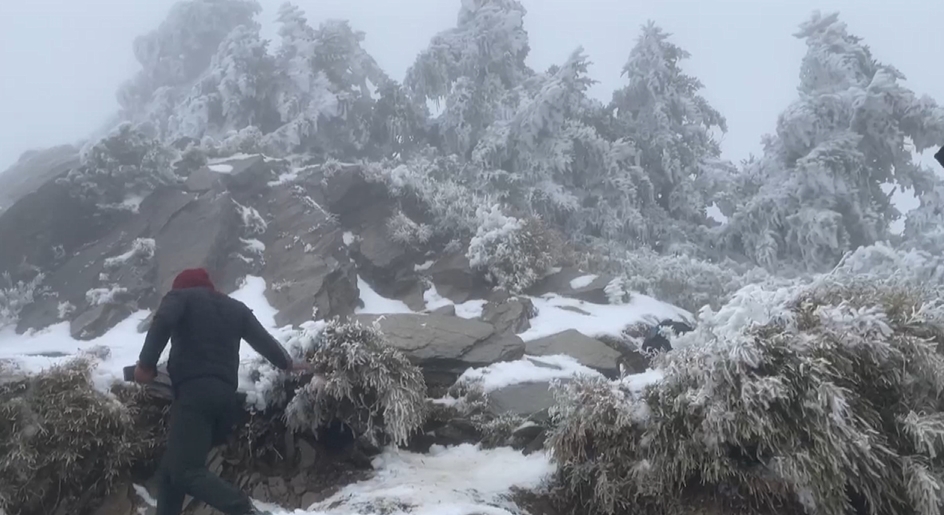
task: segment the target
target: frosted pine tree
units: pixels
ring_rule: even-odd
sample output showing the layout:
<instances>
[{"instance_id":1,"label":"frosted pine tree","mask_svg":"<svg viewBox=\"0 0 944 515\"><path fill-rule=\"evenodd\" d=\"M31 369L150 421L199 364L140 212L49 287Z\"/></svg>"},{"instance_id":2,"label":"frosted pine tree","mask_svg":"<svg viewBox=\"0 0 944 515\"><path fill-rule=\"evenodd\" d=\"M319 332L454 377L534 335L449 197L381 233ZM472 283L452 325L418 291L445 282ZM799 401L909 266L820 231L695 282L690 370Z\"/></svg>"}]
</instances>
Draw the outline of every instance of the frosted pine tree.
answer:
<instances>
[{"instance_id":1,"label":"frosted pine tree","mask_svg":"<svg viewBox=\"0 0 944 515\"><path fill-rule=\"evenodd\" d=\"M220 101L220 114L222 118L222 127L224 131L239 130L251 125L259 127L262 132L270 132L279 126L278 114L274 108L274 77L276 72L274 59L268 52L268 42L260 37L258 24L237 26L225 39L211 62L209 75L215 79Z\"/></svg>"},{"instance_id":2,"label":"frosted pine tree","mask_svg":"<svg viewBox=\"0 0 944 515\"><path fill-rule=\"evenodd\" d=\"M517 104L486 128L472 155L484 188L495 191L499 199L517 207L521 211L537 214L550 223L566 228L575 236L597 236L609 238L632 238L644 224L637 206L640 188L648 188L646 178L634 164L635 152L631 144L624 141L610 142L600 135L593 126L583 120L586 114L596 112L586 92L593 81L587 77L588 60L582 50L578 48L564 64L530 78L510 95L517 99Z\"/></svg>"},{"instance_id":3,"label":"frosted pine tree","mask_svg":"<svg viewBox=\"0 0 944 515\"><path fill-rule=\"evenodd\" d=\"M650 245L659 250L668 249L672 239L686 241L693 237L694 226L704 226L707 222L706 210L713 202L713 194L724 186L734 171L733 165L721 159L721 149L713 133L726 131L726 120L699 93L703 86L698 79L684 73L680 64L691 55L670 41L669 35L650 21L643 28L622 72L629 84L615 92L608 108L612 119L608 125L613 138L624 138L634 143L638 151L638 164L645 172L653 189L653 201L663 212L652 210L647 217L650 221Z\"/></svg>"},{"instance_id":4,"label":"frosted pine tree","mask_svg":"<svg viewBox=\"0 0 944 515\"><path fill-rule=\"evenodd\" d=\"M437 120L443 148L448 152L466 155L475 145L484 129L500 116L509 92L533 74L524 62L530 50L527 33L522 22L527 10L516 0L462 0L456 27L439 33L432 40L428 48L419 54L414 64L407 72L405 83L419 101L433 101L445 108Z\"/></svg>"},{"instance_id":5,"label":"frosted pine tree","mask_svg":"<svg viewBox=\"0 0 944 515\"><path fill-rule=\"evenodd\" d=\"M155 99L155 93L166 87L188 90L207 68L221 43L234 28L241 25L252 26L255 15L261 11L260 5L254 0L189 0L175 3L167 17L156 30L137 38L133 45L134 56L143 68L118 90L118 99L127 119L133 119L152 109L149 105L154 100L165 101L169 99L167 93Z\"/></svg>"},{"instance_id":6,"label":"frosted pine tree","mask_svg":"<svg viewBox=\"0 0 944 515\"><path fill-rule=\"evenodd\" d=\"M904 78L898 70L875 60L860 38L850 35L837 14L823 15L816 11L795 36L806 41L808 49L801 66L800 97L779 116L776 135L766 138L764 156L746 171L746 184L755 192L740 203L726 227L727 246L765 266L793 265L802 269L821 270L835 265L846 251L888 238L890 224L901 217L883 186L911 187L922 173L910 149L921 151L944 139L944 112L929 97L920 98L898 82Z\"/></svg>"},{"instance_id":7,"label":"frosted pine tree","mask_svg":"<svg viewBox=\"0 0 944 515\"><path fill-rule=\"evenodd\" d=\"M338 99L338 116L327 120L323 127L323 132L317 136L315 150L331 157L348 160L363 157L371 143L373 110L378 97L383 93L395 93L389 89L392 81L380 67L376 61L362 46L365 36L363 32L353 29L347 21L337 20L327 20L314 32L313 65L328 79L330 92Z\"/></svg>"},{"instance_id":8,"label":"frosted pine tree","mask_svg":"<svg viewBox=\"0 0 944 515\"><path fill-rule=\"evenodd\" d=\"M915 181L915 189L920 205L915 209L909 212L905 221L903 235L903 246L907 248L924 250L936 256L944 256L944 179L930 170L925 170L923 179Z\"/></svg>"},{"instance_id":9,"label":"frosted pine tree","mask_svg":"<svg viewBox=\"0 0 944 515\"><path fill-rule=\"evenodd\" d=\"M276 56L278 71L276 105L283 126L266 137L267 143L273 153L284 154L303 149L310 142L310 138L317 130L322 116L334 117L338 114L338 99L331 89L331 84L324 72L316 67L316 35L300 8L290 3L283 3L278 13L280 44Z\"/></svg>"}]
</instances>

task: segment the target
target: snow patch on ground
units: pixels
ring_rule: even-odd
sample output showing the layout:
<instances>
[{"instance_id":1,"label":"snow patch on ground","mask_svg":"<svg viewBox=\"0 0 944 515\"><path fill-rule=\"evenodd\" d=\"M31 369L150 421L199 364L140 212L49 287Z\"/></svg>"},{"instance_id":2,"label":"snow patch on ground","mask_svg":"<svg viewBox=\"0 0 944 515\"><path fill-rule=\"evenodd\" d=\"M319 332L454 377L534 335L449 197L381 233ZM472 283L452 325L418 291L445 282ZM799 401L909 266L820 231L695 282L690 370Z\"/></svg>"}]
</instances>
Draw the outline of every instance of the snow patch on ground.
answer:
<instances>
[{"instance_id":1,"label":"snow patch on ground","mask_svg":"<svg viewBox=\"0 0 944 515\"><path fill-rule=\"evenodd\" d=\"M539 314L530 320L531 327L518 335L525 341L529 341L559 333L570 329L574 329L590 337L607 336L619 336L623 329L632 324L643 322L653 324L665 319L679 319L692 320L692 315L685 310L645 295L634 293L628 303L619 305L595 304L553 294L530 298Z\"/></svg>"},{"instance_id":2,"label":"snow patch on ground","mask_svg":"<svg viewBox=\"0 0 944 515\"><path fill-rule=\"evenodd\" d=\"M376 472L371 479L350 485L324 501L307 508L308 511L296 510L294 515L352 515L387 512L376 508L384 507L393 508L390 513L409 513L413 515L509 515L520 512L506 498L512 487L535 489L556 469L544 453L536 453L526 456L509 448L485 449L465 444L448 448L434 446L427 455L389 449L373 460Z\"/></svg>"},{"instance_id":3,"label":"snow patch on ground","mask_svg":"<svg viewBox=\"0 0 944 515\"><path fill-rule=\"evenodd\" d=\"M228 156L208 159L208 164L216 164L225 163L229 161L239 160L243 160L259 156L262 154L258 154L236 153ZM263 156L264 160L269 160L264 156Z\"/></svg>"},{"instance_id":4,"label":"snow patch on ground","mask_svg":"<svg viewBox=\"0 0 944 515\"><path fill-rule=\"evenodd\" d=\"M488 301L479 299L473 299L460 304L455 305L456 312L456 316L468 319L473 319L480 318Z\"/></svg>"},{"instance_id":5,"label":"snow patch on ground","mask_svg":"<svg viewBox=\"0 0 944 515\"><path fill-rule=\"evenodd\" d=\"M430 260L422 264L420 264L414 265L414 271L418 272L423 271L429 270L435 263L435 260Z\"/></svg>"},{"instance_id":6,"label":"snow patch on ground","mask_svg":"<svg viewBox=\"0 0 944 515\"><path fill-rule=\"evenodd\" d=\"M272 187L292 182L298 179L299 173L305 168L296 168L291 171L280 174L276 180L267 182L268 186Z\"/></svg>"},{"instance_id":7,"label":"snow patch on ground","mask_svg":"<svg viewBox=\"0 0 944 515\"><path fill-rule=\"evenodd\" d=\"M127 210L133 213L138 213L140 206L144 199L144 197L139 195L135 195L127 198L118 206L121 208Z\"/></svg>"},{"instance_id":8,"label":"snow patch on ground","mask_svg":"<svg viewBox=\"0 0 944 515\"><path fill-rule=\"evenodd\" d=\"M98 367L93 371L93 381L96 388L103 392L107 391L114 382L123 380L123 367L136 363L145 337L137 331L137 326L149 316L150 311L142 310L133 314L102 336L91 341L83 341L72 339L69 322L63 322L38 331L29 331L18 336L12 327L0 331L0 360L10 360L25 372L40 372L54 366L63 364L83 353L91 351L98 347L107 347L111 354L99 361ZM161 359L166 360L169 349L169 344Z\"/></svg>"},{"instance_id":9,"label":"snow patch on ground","mask_svg":"<svg viewBox=\"0 0 944 515\"><path fill-rule=\"evenodd\" d=\"M424 292L424 300L426 304L426 310L431 311L451 305L455 306L456 317L471 319L480 318L482 314L487 301L479 299L471 300L456 305L452 300L440 296L434 284Z\"/></svg>"},{"instance_id":10,"label":"snow patch on ground","mask_svg":"<svg viewBox=\"0 0 944 515\"><path fill-rule=\"evenodd\" d=\"M141 310L134 313L99 338L88 341L75 340L71 335L69 322L63 322L38 331L31 331L18 335L12 326L0 330L0 360L9 360L25 372L39 372L68 361L83 353L102 347L109 349L110 354L99 361L93 375L94 387L106 393L114 382L123 380L123 368L136 363L146 335L138 332L138 328L150 315L150 311ZM230 296L243 302L251 309L263 325L278 339L284 342L291 331L289 326L279 328L275 321L276 310L265 298L266 282L262 277L247 276L238 290ZM239 351L243 362L257 358L258 354L245 343ZM170 346L169 342L159 361L165 362L169 354Z\"/></svg>"},{"instance_id":11,"label":"snow patch on ground","mask_svg":"<svg viewBox=\"0 0 944 515\"><path fill-rule=\"evenodd\" d=\"M358 288L360 292L360 299L364 303L364 307L356 309L356 314L410 314L415 313L403 302L396 299L390 299L383 297L373 290L368 283L358 276Z\"/></svg>"},{"instance_id":12,"label":"snow patch on ground","mask_svg":"<svg viewBox=\"0 0 944 515\"><path fill-rule=\"evenodd\" d=\"M571 356L563 355L540 356L528 356L516 361L495 363L485 367L474 369L469 369L460 376L459 381L481 381L481 385L486 393L517 384L536 382L547 382L557 379L570 378L582 375L597 377L603 377L600 373L581 364Z\"/></svg>"},{"instance_id":13,"label":"snow patch on ground","mask_svg":"<svg viewBox=\"0 0 944 515\"><path fill-rule=\"evenodd\" d=\"M212 171L219 173L228 174L233 172L233 166L228 164L222 163L217 164L208 164L208 168Z\"/></svg>"},{"instance_id":14,"label":"snow patch on ground","mask_svg":"<svg viewBox=\"0 0 944 515\"><path fill-rule=\"evenodd\" d=\"M441 296L433 284L430 288L425 291L423 296L426 304L426 310L431 311L447 306L454 305L452 301Z\"/></svg>"},{"instance_id":15,"label":"snow patch on ground","mask_svg":"<svg viewBox=\"0 0 944 515\"><path fill-rule=\"evenodd\" d=\"M342 240L345 246L350 246L357 240L357 236L353 232L347 231L342 234Z\"/></svg>"},{"instance_id":16,"label":"snow patch on ground","mask_svg":"<svg viewBox=\"0 0 944 515\"><path fill-rule=\"evenodd\" d=\"M570 281L570 287L575 290L587 287L591 284L599 277L596 275L591 274L575 278Z\"/></svg>"}]
</instances>

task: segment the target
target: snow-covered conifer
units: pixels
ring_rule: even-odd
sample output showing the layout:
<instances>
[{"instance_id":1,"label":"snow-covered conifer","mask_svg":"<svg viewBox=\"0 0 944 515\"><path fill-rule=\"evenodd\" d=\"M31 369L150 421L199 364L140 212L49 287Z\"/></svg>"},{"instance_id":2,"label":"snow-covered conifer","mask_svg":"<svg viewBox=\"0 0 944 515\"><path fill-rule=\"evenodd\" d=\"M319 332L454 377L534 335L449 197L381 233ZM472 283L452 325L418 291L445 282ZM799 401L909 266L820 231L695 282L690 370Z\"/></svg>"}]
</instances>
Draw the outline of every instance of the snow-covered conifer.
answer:
<instances>
[{"instance_id":1,"label":"snow-covered conifer","mask_svg":"<svg viewBox=\"0 0 944 515\"><path fill-rule=\"evenodd\" d=\"M636 150L636 163L645 172L654 204L666 214L647 216L650 228L645 236L647 244L659 250L669 250L673 244L696 237L692 227L707 224L706 209L712 205L714 193L725 187L729 176L734 173L734 166L720 158L721 150L714 133L727 131L725 118L699 93L704 87L698 79L684 73L681 63L691 55L670 41L669 35L650 21L643 28L622 72L629 84L614 93L608 110L613 119L607 123L610 138L622 138L633 142Z\"/></svg>"},{"instance_id":2,"label":"snow-covered conifer","mask_svg":"<svg viewBox=\"0 0 944 515\"><path fill-rule=\"evenodd\" d=\"M731 250L742 253L763 266L792 265L802 269L824 270L835 265L846 251L887 239L890 224L901 217L883 186L912 187L922 174L911 150L921 151L944 140L944 111L927 97L920 98L899 82L905 77L891 66L878 62L861 39L850 34L836 14L823 15L817 12L801 26L796 36L806 41L807 53L801 65L800 98L787 108L778 119L776 135L766 138L764 156L747 171L756 193L743 199L726 226L726 242Z\"/></svg>"}]
</instances>

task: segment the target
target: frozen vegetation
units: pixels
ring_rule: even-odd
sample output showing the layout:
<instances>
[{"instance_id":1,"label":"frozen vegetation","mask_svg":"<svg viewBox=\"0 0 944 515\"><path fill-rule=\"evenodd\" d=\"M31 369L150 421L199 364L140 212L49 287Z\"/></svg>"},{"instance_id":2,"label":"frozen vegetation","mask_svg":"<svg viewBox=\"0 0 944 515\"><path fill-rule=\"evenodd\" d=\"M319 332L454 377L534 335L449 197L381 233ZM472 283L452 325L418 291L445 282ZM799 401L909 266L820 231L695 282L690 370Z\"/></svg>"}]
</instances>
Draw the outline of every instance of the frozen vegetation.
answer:
<instances>
[{"instance_id":1,"label":"frozen vegetation","mask_svg":"<svg viewBox=\"0 0 944 515\"><path fill-rule=\"evenodd\" d=\"M261 6L253 0L187 0L177 3L158 27L133 42L140 70L118 90L120 124L82 149L80 165L57 179L83 202L105 212L136 211L154 190L180 185L199 166L231 179L241 159L257 155L291 164L268 181L269 188L290 188L316 169L327 178L354 166L400 203L379 229L400 246L425 255L409 271L424 274L445 254L465 259L487 288L526 300L534 309L527 327L512 333L527 343L571 329L593 338L626 343L628 327L670 318L693 321L697 329L672 339L674 350L654 356L647 371L612 379L566 355L530 356L465 370L448 396L429 400L422 370L392 346L378 326L331 320L278 328L262 277L247 275L233 296L244 301L296 357L314 363L320 375L302 385L244 351L239 377L255 420L247 431L270 444L288 431L312 432L337 419L379 448L371 477L348 485L297 514L511 514L527 510L511 495L522 489L541 495L557 508L595 515L627 513L691 513L686 506L713 506L736 513L940 515L944 506L944 307L944 184L940 173L923 166L917 154L944 143L944 110L891 65L877 60L835 13L812 13L793 35L807 47L797 79L797 96L772 123L761 154L739 164L723 157L718 140L727 127L723 114L709 104L700 81L684 71L688 52L653 22L643 24L622 70L625 84L605 103L588 96L590 57L580 48L544 71L530 68L526 10L518 0L461 0L455 26L436 35L400 81L387 75L362 46L365 35L343 20L311 24L300 8L287 2L273 14L279 26L271 42L261 36ZM85 508L159 453L162 414L135 388L115 384L124 366L135 361L148 311L138 309L94 341L75 340L67 322L20 334L15 329L23 309L44 293L44 271L5 271L0 279L0 515L44 514L48 502L77 502ZM495 443L528 425L517 417L489 418L480 411L488 395L514 384L553 383L545 452L525 454L504 445L433 446L426 454L403 450L439 409L463 413ZM232 201L247 263L266 255L270 223L266 206ZM564 265L584 271L566 284L576 292L604 279L606 304L530 289ZM428 316L373 289L358 270L359 316ZM104 259L105 272L150 263L161 250L152 238L139 238ZM450 301L431 283L419 294L427 311L454 307L456 318L478 321L488 312L485 300ZM106 309L129 292L105 283L87 292L87 303ZM888 191L912 191L921 204L907 215L898 211ZM341 250L361 245L361 236L347 229L338 239ZM76 307L62 301L58 313L63 319ZM333 215L307 197L330 222Z\"/></svg>"}]
</instances>

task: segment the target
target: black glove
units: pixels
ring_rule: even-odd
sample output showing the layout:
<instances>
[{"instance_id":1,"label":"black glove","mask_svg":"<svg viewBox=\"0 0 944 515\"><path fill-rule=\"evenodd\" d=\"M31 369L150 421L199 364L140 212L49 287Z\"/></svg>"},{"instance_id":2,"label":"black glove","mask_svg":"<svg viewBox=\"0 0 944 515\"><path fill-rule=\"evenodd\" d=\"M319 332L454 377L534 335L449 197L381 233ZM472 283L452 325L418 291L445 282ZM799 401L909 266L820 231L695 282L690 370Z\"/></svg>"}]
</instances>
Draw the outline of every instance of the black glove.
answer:
<instances>
[{"instance_id":1,"label":"black glove","mask_svg":"<svg viewBox=\"0 0 944 515\"><path fill-rule=\"evenodd\" d=\"M934 156L936 160L940 163L943 168L944 166L944 146L942 146L939 150Z\"/></svg>"}]
</instances>

